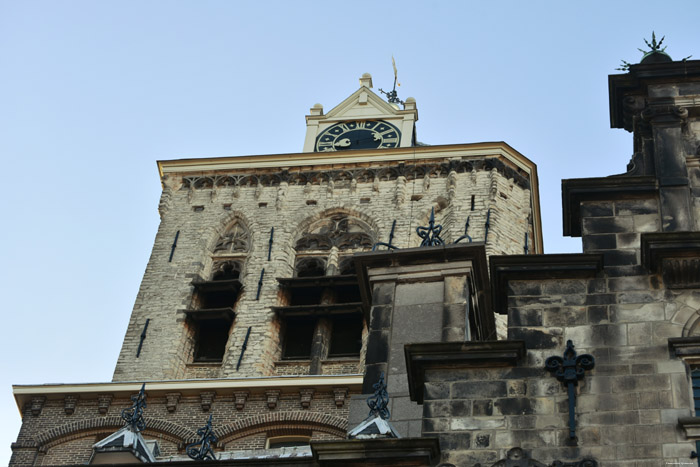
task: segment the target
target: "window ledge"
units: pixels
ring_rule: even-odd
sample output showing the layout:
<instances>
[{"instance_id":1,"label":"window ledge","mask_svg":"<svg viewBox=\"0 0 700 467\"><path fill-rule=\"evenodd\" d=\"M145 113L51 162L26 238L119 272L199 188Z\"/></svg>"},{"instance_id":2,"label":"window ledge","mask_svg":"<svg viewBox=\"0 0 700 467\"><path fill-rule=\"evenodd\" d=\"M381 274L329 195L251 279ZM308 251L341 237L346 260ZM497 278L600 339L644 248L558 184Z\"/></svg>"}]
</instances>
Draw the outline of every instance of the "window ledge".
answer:
<instances>
[{"instance_id":1,"label":"window ledge","mask_svg":"<svg viewBox=\"0 0 700 467\"><path fill-rule=\"evenodd\" d=\"M682 428L685 434L688 439L700 439L700 417L682 417L678 419L678 426Z\"/></svg>"},{"instance_id":2,"label":"window ledge","mask_svg":"<svg viewBox=\"0 0 700 467\"><path fill-rule=\"evenodd\" d=\"M686 359L687 358L700 358L700 336L694 336L690 337L686 337L668 338L668 344L670 351L678 357Z\"/></svg>"},{"instance_id":3,"label":"window ledge","mask_svg":"<svg viewBox=\"0 0 700 467\"><path fill-rule=\"evenodd\" d=\"M223 363L223 361L219 361L221 362L196 362L188 363L187 362L186 367L221 367Z\"/></svg>"}]
</instances>

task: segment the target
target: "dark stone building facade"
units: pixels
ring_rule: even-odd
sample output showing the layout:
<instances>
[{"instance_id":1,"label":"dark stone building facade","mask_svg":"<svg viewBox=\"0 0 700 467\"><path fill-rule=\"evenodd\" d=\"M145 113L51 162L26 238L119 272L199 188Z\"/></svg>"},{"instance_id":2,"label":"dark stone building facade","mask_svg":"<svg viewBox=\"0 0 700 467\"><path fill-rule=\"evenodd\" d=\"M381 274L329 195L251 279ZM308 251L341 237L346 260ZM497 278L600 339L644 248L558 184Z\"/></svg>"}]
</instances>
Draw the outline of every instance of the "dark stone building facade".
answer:
<instances>
[{"instance_id":1,"label":"dark stone building facade","mask_svg":"<svg viewBox=\"0 0 700 467\"><path fill-rule=\"evenodd\" d=\"M218 440L212 449L222 465L370 465L649 466L694 462L700 419L695 417L694 376L700 358L700 61L676 61L655 49L625 73L609 77L611 125L634 133L634 154L625 173L602 178L563 180L564 235L583 238L583 254L541 254L535 166L507 146L409 147L431 166L445 168L424 175L422 221L437 207L438 222L452 227L443 245L423 246L397 240L388 217L374 223L370 208L334 206L329 225L322 214L300 224L300 234L282 231L259 240L228 228L217 231L231 250L198 263L202 270L223 271L235 261L250 269L246 254L278 261L281 288L263 289L264 270L220 282L197 275L170 277L185 284L186 296L233 290L246 293L229 312L215 307L183 310L160 338L176 336L176 342L146 362L162 375L147 383L146 441L159 444L155 461L193 466L185 455L186 445L197 440L196 428L212 413ZM15 394L25 420L10 465L17 466L77 464L96 460L100 442L122 423L118 415L139 387L127 378L139 371L133 357L144 322L134 319L113 382L93 387L15 387ZM166 180L161 209L166 212L181 201L192 213L204 210L202 188L211 202L230 196L266 208L263 187L274 187L279 217L294 202L313 207L319 199L312 190L324 190L324 199L342 195L365 206L370 195L399 211L407 200L405 183L422 179L403 171L401 146L384 152L396 174L369 178L312 178L242 185L242 195L213 175L189 180L178 195ZM205 319L224 321L231 333L262 332L254 342L255 361L242 360L247 378L234 378L248 338L225 340L217 362L205 361L218 351L197 354L197 333L187 335L187 325L206 332ZM361 313L361 351L332 359L333 323L350 324L333 316ZM493 227L501 245L488 241L491 216L507 221L510 209L495 202L508 184L522 200L518 210L535 218L530 224ZM456 232L463 206L476 203L460 186L470 183L485 190L482 231ZM284 329L307 329L313 330L308 359L285 359ZM385 378L391 417L367 418L367 400ZM326 275L288 274L296 267L321 260ZM365 74L355 108L373 102L370 77ZM416 105L407 99L408 109L400 111L374 104L388 117L405 118ZM300 299L290 289L320 296L318 304ZM154 252L172 256L175 245L157 243ZM164 360L189 345L195 362L180 356ZM337 300L350 284L356 288L352 300ZM321 120L323 110L314 106L308 121ZM255 313L246 318L242 304L248 298ZM273 240L291 245L281 252L272 249ZM327 115L358 119L359 114L335 112ZM383 243L375 252L363 247L363 243ZM185 174L187 160L170 166ZM243 221L229 215L228 224L242 227ZM220 243L213 236L208 245L215 253ZM335 241L338 225L348 240ZM366 421L369 429L352 431Z\"/></svg>"}]
</instances>

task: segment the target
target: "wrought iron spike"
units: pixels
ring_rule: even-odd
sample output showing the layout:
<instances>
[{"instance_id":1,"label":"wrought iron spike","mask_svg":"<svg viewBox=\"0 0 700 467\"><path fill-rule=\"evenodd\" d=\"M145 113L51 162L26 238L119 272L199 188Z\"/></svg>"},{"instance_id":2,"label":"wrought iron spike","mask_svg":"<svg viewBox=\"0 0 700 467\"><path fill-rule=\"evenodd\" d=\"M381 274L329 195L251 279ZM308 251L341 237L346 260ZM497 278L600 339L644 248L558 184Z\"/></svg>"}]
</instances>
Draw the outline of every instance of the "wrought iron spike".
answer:
<instances>
[{"instance_id":1,"label":"wrought iron spike","mask_svg":"<svg viewBox=\"0 0 700 467\"><path fill-rule=\"evenodd\" d=\"M179 237L180 231L178 230L175 235L173 243L171 247L171 250L168 262L172 262L173 257L175 250L177 246L177 242Z\"/></svg>"},{"instance_id":2,"label":"wrought iron spike","mask_svg":"<svg viewBox=\"0 0 700 467\"><path fill-rule=\"evenodd\" d=\"M265 272L265 271L264 267L261 272L260 277L258 282L258 286L256 296L256 300L259 300L262 286L263 284L263 280Z\"/></svg>"},{"instance_id":3,"label":"wrought iron spike","mask_svg":"<svg viewBox=\"0 0 700 467\"><path fill-rule=\"evenodd\" d=\"M372 250L372 252L376 250L378 246L385 246L389 249L398 249L398 247L394 246L392 242L393 242L394 234L397 220L395 219L394 218L389 236L389 240L387 243L383 242L378 242L373 245Z\"/></svg>"},{"instance_id":4,"label":"wrought iron spike","mask_svg":"<svg viewBox=\"0 0 700 467\"><path fill-rule=\"evenodd\" d=\"M420 226L416 228L416 234L423 239L420 245L421 247L428 246L444 245L443 239L439 236L443 229L442 225L435 225L434 206L431 210L428 227Z\"/></svg>"},{"instance_id":5,"label":"wrought iron spike","mask_svg":"<svg viewBox=\"0 0 700 467\"><path fill-rule=\"evenodd\" d=\"M485 233L484 242L487 243L489 230L490 230L490 219L491 209L489 208L487 212L487 215L485 225Z\"/></svg>"},{"instance_id":6,"label":"wrought iron spike","mask_svg":"<svg viewBox=\"0 0 700 467\"><path fill-rule=\"evenodd\" d=\"M271 259L271 252L273 243L274 233L274 227L272 227L270 233L269 243L268 250L268 259L266 260L270 261Z\"/></svg>"},{"instance_id":7,"label":"wrought iron spike","mask_svg":"<svg viewBox=\"0 0 700 467\"><path fill-rule=\"evenodd\" d=\"M386 420L390 418L390 412L388 408L389 397L387 391L387 387L384 378L384 374L382 371L378 382L372 386L375 390L374 395L369 397L367 400L367 404L370 409L369 416L377 415L381 418Z\"/></svg>"},{"instance_id":8,"label":"wrought iron spike","mask_svg":"<svg viewBox=\"0 0 700 467\"><path fill-rule=\"evenodd\" d=\"M525 255L529 254L528 236L528 232L525 232L524 252Z\"/></svg>"},{"instance_id":9,"label":"wrought iron spike","mask_svg":"<svg viewBox=\"0 0 700 467\"><path fill-rule=\"evenodd\" d=\"M247 344L252 329L253 328L249 326L241 349L241 353L238 360L236 367L236 371L238 371L240 367L242 360L242 359L247 348Z\"/></svg>"},{"instance_id":10,"label":"wrought iron spike","mask_svg":"<svg viewBox=\"0 0 700 467\"><path fill-rule=\"evenodd\" d=\"M188 444L186 447L186 452L189 457L194 460L217 460L211 445L219 440L218 439L213 432L212 421L212 416L211 414L205 426L198 429L196 433L201 437L199 441L194 443Z\"/></svg>"},{"instance_id":11,"label":"wrought iron spike","mask_svg":"<svg viewBox=\"0 0 700 467\"><path fill-rule=\"evenodd\" d=\"M470 223L470 216L468 216L465 226L464 235L460 236L454 243L456 244L465 239L470 243L472 242L472 237L468 235L468 231Z\"/></svg>"},{"instance_id":12,"label":"wrought iron spike","mask_svg":"<svg viewBox=\"0 0 700 467\"><path fill-rule=\"evenodd\" d=\"M551 373L561 382L567 387L569 402L569 445L577 445L575 418L576 391L574 387L578 385L578 380L584 379L585 371L594 368L595 360L593 356L588 354L577 356L572 340L568 340L566 349L562 357L556 356L549 357L545 362L545 369Z\"/></svg>"},{"instance_id":13,"label":"wrought iron spike","mask_svg":"<svg viewBox=\"0 0 700 467\"><path fill-rule=\"evenodd\" d=\"M145 421L143 418L143 411L147 406L145 392L145 384L144 382L138 394L131 397L133 404L130 408L124 409L121 414L122 419L130 426L132 431L137 432L143 431L146 427Z\"/></svg>"},{"instance_id":14,"label":"wrought iron spike","mask_svg":"<svg viewBox=\"0 0 700 467\"><path fill-rule=\"evenodd\" d=\"M142 349L143 343L146 337L146 333L151 319L147 319L144 325L144 327L140 336L140 339L139 344L137 349L136 358L139 358Z\"/></svg>"}]
</instances>

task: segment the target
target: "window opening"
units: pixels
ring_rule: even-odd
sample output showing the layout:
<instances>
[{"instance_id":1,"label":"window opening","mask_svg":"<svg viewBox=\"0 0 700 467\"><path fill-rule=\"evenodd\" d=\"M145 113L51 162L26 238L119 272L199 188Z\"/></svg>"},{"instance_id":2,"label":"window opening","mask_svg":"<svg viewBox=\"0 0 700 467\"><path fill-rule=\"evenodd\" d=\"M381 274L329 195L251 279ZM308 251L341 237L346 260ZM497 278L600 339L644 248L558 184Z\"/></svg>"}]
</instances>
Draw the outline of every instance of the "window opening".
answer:
<instances>
[{"instance_id":1,"label":"window opening","mask_svg":"<svg viewBox=\"0 0 700 467\"><path fill-rule=\"evenodd\" d=\"M283 355L283 359L309 359L311 355L311 349L316 320L307 318L288 318L285 324L285 337Z\"/></svg>"},{"instance_id":2,"label":"window opening","mask_svg":"<svg viewBox=\"0 0 700 467\"><path fill-rule=\"evenodd\" d=\"M361 315L342 315L331 317L332 323L331 342L328 357L349 357L359 356L362 344L361 340L362 332L362 319Z\"/></svg>"},{"instance_id":3,"label":"window opening","mask_svg":"<svg viewBox=\"0 0 700 467\"><path fill-rule=\"evenodd\" d=\"M197 328L196 333L196 342L194 358L194 362L222 362L225 351L231 325L230 321L223 319L201 319L196 321Z\"/></svg>"}]
</instances>

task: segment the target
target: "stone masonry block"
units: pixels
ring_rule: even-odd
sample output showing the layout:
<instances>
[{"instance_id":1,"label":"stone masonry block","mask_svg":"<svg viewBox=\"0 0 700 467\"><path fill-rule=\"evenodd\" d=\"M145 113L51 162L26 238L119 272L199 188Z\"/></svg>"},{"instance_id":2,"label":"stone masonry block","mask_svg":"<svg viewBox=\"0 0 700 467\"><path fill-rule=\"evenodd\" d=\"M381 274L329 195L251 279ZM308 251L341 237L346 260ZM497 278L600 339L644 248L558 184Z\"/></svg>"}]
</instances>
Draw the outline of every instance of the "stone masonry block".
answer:
<instances>
[{"instance_id":1,"label":"stone masonry block","mask_svg":"<svg viewBox=\"0 0 700 467\"><path fill-rule=\"evenodd\" d=\"M444 299L444 286L442 282L438 281L432 282L420 282L401 284L396 285L395 302L395 307L410 305L419 305L435 303L443 303Z\"/></svg>"}]
</instances>

